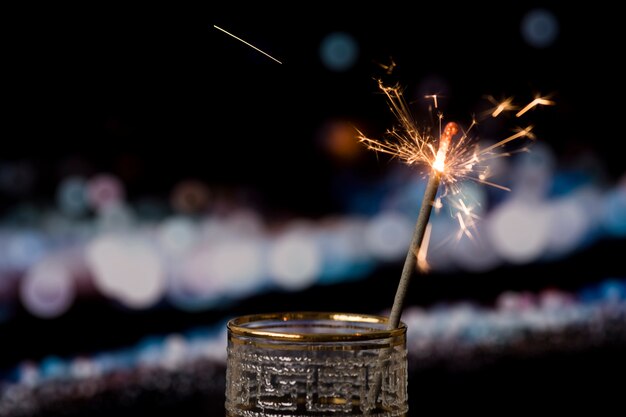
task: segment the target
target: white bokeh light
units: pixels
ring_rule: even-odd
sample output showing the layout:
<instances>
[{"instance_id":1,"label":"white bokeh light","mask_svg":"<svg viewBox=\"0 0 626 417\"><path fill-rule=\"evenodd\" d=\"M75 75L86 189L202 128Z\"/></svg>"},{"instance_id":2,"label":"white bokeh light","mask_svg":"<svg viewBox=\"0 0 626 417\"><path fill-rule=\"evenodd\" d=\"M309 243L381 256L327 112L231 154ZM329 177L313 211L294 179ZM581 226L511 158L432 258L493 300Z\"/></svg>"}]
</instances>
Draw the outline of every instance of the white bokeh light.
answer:
<instances>
[{"instance_id":1,"label":"white bokeh light","mask_svg":"<svg viewBox=\"0 0 626 417\"><path fill-rule=\"evenodd\" d=\"M90 269L97 287L102 293L116 299L125 305L132 308L146 308L151 306L161 298L165 289L165 274L163 266L158 254L149 241L139 238L120 235L105 235L95 239L87 246L87 263Z\"/></svg>"},{"instance_id":2,"label":"white bokeh light","mask_svg":"<svg viewBox=\"0 0 626 417\"><path fill-rule=\"evenodd\" d=\"M240 296L251 292L259 285L265 273L263 252L261 243L253 240L235 240L224 242L218 245L210 252L209 259L212 278L217 281L220 288L227 293Z\"/></svg>"},{"instance_id":3,"label":"white bokeh light","mask_svg":"<svg viewBox=\"0 0 626 417\"><path fill-rule=\"evenodd\" d=\"M271 277L277 284L283 288L291 290L299 290L305 288L314 283L318 275L321 271L322 261L321 253L314 236L310 231L294 229L278 236L271 246L269 254L269 273Z\"/></svg>"},{"instance_id":4,"label":"white bokeh light","mask_svg":"<svg viewBox=\"0 0 626 417\"><path fill-rule=\"evenodd\" d=\"M486 229L494 249L503 259L516 264L531 262L541 257L548 245L550 234L550 215L545 205L538 203L530 204L518 199L511 199L497 207L490 217Z\"/></svg>"},{"instance_id":5,"label":"white bokeh light","mask_svg":"<svg viewBox=\"0 0 626 417\"><path fill-rule=\"evenodd\" d=\"M261 218L259 214L249 210L237 210L224 219L222 222L228 231L231 237L246 238L253 236L259 236L263 234L264 230L263 220Z\"/></svg>"},{"instance_id":6,"label":"white bokeh light","mask_svg":"<svg viewBox=\"0 0 626 417\"><path fill-rule=\"evenodd\" d=\"M176 280L179 281L178 286L181 294L189 294L191 298L208 301L217 299L224 294L224 289L221 285L213 276L212 255L213 245L205 243L194 247L174 268L176 271L174 275Z\"/></svg>"},{"instance_id":7,"label":"white bokeh light","mask_svg":"<svg viewBox=\"0 0 626 417\"><path fill-rule=\"evenodd\" d=\"M485 229L483 221L478 221L475 228L471 231L472 235L471 239L464 235L452 247L452 255L456 264L463 269L472 272L483 272L494 268L501 263L501 259L493 248L491 241L485 235Z\"/></svg>"},{"instance_id":8,"label":"white bokeh light","mask_svg":"<svg viewBox=\"0 0 626 417\"><path fill-rule=\"evenodd\" d=\"M578 247L588 232L590 227L590 221L587 214L577 199L570 197L552 203L549 209L549 228L550 232L548 249L551 254L558 255L567 253Z\"/></svg>"}]
</instances>

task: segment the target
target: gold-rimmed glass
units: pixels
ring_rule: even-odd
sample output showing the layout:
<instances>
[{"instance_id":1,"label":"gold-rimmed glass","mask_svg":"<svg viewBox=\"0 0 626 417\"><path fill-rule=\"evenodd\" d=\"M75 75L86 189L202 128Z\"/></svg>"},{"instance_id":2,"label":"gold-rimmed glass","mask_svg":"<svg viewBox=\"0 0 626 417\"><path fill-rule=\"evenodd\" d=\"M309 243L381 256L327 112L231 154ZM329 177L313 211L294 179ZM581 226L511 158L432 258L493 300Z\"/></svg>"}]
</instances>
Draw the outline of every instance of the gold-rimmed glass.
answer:
<instances>
[{"instance_id":1,"label":"gold-rimmed glass","mask_svg":"<svg viewBox=\"0 0 626 417\"><path fill-rule=\"evenodd\" d=\"M408 410L407 378L406 326L402 324L397 328L388 330L386 317L372 315L332 312L288 312L241 316L228 321L228 354L226 384L226 413L230 417L295 416L373 416L380 417L405 416Z\"/></svg>"}]
</instances>

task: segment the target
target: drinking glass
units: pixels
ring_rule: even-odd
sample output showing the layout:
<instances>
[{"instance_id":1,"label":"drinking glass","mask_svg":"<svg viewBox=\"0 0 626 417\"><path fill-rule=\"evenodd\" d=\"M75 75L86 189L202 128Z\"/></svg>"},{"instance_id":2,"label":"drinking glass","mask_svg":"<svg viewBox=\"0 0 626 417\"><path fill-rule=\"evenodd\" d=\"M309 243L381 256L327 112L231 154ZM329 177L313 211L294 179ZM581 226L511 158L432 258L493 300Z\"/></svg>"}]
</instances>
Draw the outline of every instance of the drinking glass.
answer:
<instances>
[{"instance_id":1,"label":"drinking glass","mask_svg":"<svg viewBox=\"0 0 626 417\"><path fill-rule=\"evenodd\" d=\"M228 321L228 351L226 381L226 412L229 417L249 417L370 416L381 417L404 416L408 413L406 327L403 323L397 328L387 330L387 318L373 315L332 312L286 312L241 316Z\"/></svg>"}]
</instances>

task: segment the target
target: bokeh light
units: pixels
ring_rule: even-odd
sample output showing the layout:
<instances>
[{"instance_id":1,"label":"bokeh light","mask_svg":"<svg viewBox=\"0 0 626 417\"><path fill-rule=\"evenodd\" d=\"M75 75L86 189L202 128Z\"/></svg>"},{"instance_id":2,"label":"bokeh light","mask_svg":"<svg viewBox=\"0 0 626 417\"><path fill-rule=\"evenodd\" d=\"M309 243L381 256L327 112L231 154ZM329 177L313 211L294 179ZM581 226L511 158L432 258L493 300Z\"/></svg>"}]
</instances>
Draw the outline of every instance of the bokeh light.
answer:
<instances>
[{"instance_id":1,"label":"bokeh light","mask_svg":"<svg viewBox=\"0 0 626 417\"><path fill-rule=\"evenodd\" d=\"M404 257L411 241L412 235L413 224L407 217L402 214L394 212L382 212L371 219L366 229L364 238L370 251L375 257L385 261L392 261L400 259Z\"/></svg>"},{"instance_id":2,"label":"bokeh light","mask_svg":"<svg viewBox=\"0 0 626 417\"><path fill-rule=\"evenodd\" d=\"M463 270L477 273L492 270L499 266L502 260L497 251L493 249L493 244L486 232L484 224L481 222L471 231L473 238L471 239L464 237L459 239L452 247L454 263Z\"/></svg>"},{"instance_id":3,"label":"bokeh light","mask_svg":"<svg viewBox=\"0 0 626 417\"><path fill-rule=\"evenodd\" d=\"M529 45L538 48L545 48L552 45L558 36L559 32L559 24L557 19L553 13L545 9L538 8L530 11L523 17L521 24L521 32L524 39Z\"/></svg>"},{"instance_id":4,"label":"bokeh light","mask_svg":"<svg viewBox=\"0 0 626 417\"><path fill-rule=\"evenodd\" d=\"M579 203L575 196L568 197L553 202L549 208L549 214L550 218L549 222L550 233L548 247L549 253L559 255L569 253L579 247L584 239L588 234L592 224L587 214Z\"/></svg>"},{"instance_id":5,"label":"bokeh light","mask_svg":"<svg viewBox=\"0 0 626 417\"><path fill-rule=\"evenodd\" d=\"M340 72L346 71L353 67L357 60L359 53L359 49L358 44L352 35L344 32L334 32L327 35L322 41L320 47L320 57L324 65L329 69L333 71Z\"/></svg>"},{"instance_id":6,"label":"bokeh light","mask_svg":"<svg viewBox=\"0 0 626 417\"><path fill-rule=\"evenodd\" d=\"M268 255L268 262L270 278L278 285L283 288L291 290L303 289L314 283L317 276L321 270L322 265L321 252L314 235L310 230L303 228L295 228L281 234L272 243Z\"/></svg>"},{"instance_id":7,"label":"bokeh light","mask_svg":"<svg viewBox=\"0 0 626 417\"><path fill-rule=\"evenodd\" d=\"M162 262L156 250L150 242L144 239L122 235L104 235L93 240L87 248L87 262L99 290L104 294L119 301L126 306L133 308L147 308L160 300L164 293L166 276Z\"/></svg>"},{"instance_id":8,"label":"bokeh light","mask_svg":"<svg viewBox=\"0 0 626 417\"><path fill-rule=\"evenodd\" d=\"M211 198L210 192L207 186L201 181L192 179L182 181L176 185L171 194L171 206L178 212L188 214L200 213L207 209Z\"/></svg>"},{"instance_id":9,"label":"bokeh light","mask_svg":"<svg viewBox=\"0 0 626 417\"><path fill-rule=\"evenodd\" d=\"M517 199L508 201L495 208L487 226L487 230L489 237L493 243L493 249L504 259L515 264L531 262L540 258L546 249L549 241L550 221L549 213L544 205L528 203Z\"/></svg>"},{"instance_id":10,"label":"bokeh light","mask_svg":"<svg viewBox=\"0 0 626 417\"><path fill-rule=\"evenodd\" d=\"M191 247L195 244L199 237L197 226L190 218L179 216L168 218L160 227L157 238L159 245L168 256L178 257L189 251Z\"/></svg>"},{"instance_id":11,"label":"bokeh light","mask_svg":"<svg viewBox=\"0 0 626 417\"><path fill-rule=\"evenodd\" d=\"M33 265L28 271L20 283L20 297L24 306L29 312L35 316L48 319L58 317L67 311L71 306L75 298L75 287L74 278L66 266L62 263L62 259L58 258L46 258Z\"/></svg>"},{"instance_id":12,"label":"bokeh light","mask_svg":"<svg viewBox=\"0 0 626 417\"><path fill-rule=\"evenodd\" d=\"M9 265L18 270L24 270L32 265L44 256L47 252L47 245L45 244L44 237L41 233L30 230L26 230L22 232L13 234L6 242L7 246L4 252Z\"/></svg>"},{"instance_id":13,"label":"bokeh light","mask_svg":"<svg viewBox=\"0 0 626 417\"><path fill-rule=\"evenodd\" d=\"M266 273L264 248L260 241L247 239L243 240L236 239L224 242L215 246L208 257L211 271L210 275L212 279L216 281L223 292L237 297L241 297L247 294L253 293L260 285Z\"/></svg>"},{"instance_id":14,"label":"bokeh light","mask_svg":"<svg viewBox=\"0 0 626 417\"><path fill-rule=\"evenodd\" d=\"M84 178L71 176L63 179L58 188L57 193L57 203L61 211L68 216L79 216L85 214L88 209L87 188L87 182Z\"/></svg>"},{"instance_id":15,"label":"bokeh light","mask_svg":"<svg viewBox=\"0 0 626 417\"><path fill-rule=\"evenodd\" d=\"M606 197L604 209L604 221L605 227L611 235L618 237L622 237L626 236L626 185L615 189L608 193Z\"/></svg>"},{"instance_id":16,"label":"bokeh light","mask_svg":"<svg viewBox=\"0 0 626 417\"><path fill-rule=\"evenodd\" d=\"M366 223L364 219L329 219L321 225L321 229L317 236L322 253L323 265L318 280L322 284L331 284L361 277L371 272L375 265L364 237Z\"/></svg>"},{"instance_id":17,"label":"bokeh light","mask_svg":"<svg viewBox=\"0 0 626 417\"><path fill-rule=\"evenodd\" d=\"M362 154L363 148L359 142L357 136L357 132L354 126L344 121L335 120L325 123L321 128L317 135L317 139L322 147L328 154L333 159L341 163L349 163L354 161Z\"/></svg>"},{"instance_id":18,"label":"bokeh light","mask_svg":"<svg viewBox=\"0 0 626 417\"><path fill-rule=\"evenodd\" d=\"M118 178L110 174L103 173L95 176L89 179L87 185L87 197L91 207L97 210L101 210L112 205L118 204L125 199L125 191L123 185Z\"/></svg>"}]
</instances>

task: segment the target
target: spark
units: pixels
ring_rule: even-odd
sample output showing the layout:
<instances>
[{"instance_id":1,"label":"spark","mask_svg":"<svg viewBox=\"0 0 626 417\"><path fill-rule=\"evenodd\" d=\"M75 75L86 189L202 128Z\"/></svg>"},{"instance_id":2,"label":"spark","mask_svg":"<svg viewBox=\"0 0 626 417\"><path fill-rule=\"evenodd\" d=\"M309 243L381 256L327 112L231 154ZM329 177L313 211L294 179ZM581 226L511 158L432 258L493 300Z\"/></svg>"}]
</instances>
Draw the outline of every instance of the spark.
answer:
<instances>
[{"instance_id":1,"label":"spark","mask_svg":"<svg viewBox=\"0 0 626 417\"><path fill-rule=\"evenodd\" d=\"M473 236L469 230L463 219L463 217L460 212L458 214L457 212L457 217L459 225L459 231L457 237L457 239L461 239L462 235L466 235L469 239L474 240Z\"/></svg>"},{"instance_id":2,"label":"spark","mask_svg":"<svg viewBox=\"0 0 626 417\"><path fill-rule=\"evenodd\" d=\"M238 40L248 46L261 53L280 64L282 64L282 62L265 52L251 44L231 33L221 28L216 25L213 27L221 31Z\"/></svg>"},{"instance_id":3,"label":"spark","mask_svg":"<svg viewBox=\"0 0 626 417\"><path fill-rule=\"evenodd\" d=\"M504 112L507 111L516 109L517 107L512 104L514 98L512 97L507 98L500 102L496 101L495 97L489 96L485 97L495 106L490 112L492 117L495 118Z\"/></svg>"},{"instance_id":4,"label":"spark","mask_svg":"<svg viewBox=\"0 0 626 417\"><path fill-rule=\"evenodd\" d=\"M463 235L467 236L470 240L474 240L473 234L469 229L475 229L476 222L479 218L479 216L473 212L473 208L466 205L465 201L461 198L459 198L457 203L453 201L451 204L457 211L455 216L459 225L459 231L457 234L457 240L460 240Z\"/></svg>"},{"instance_id":5,"label":"spark","mask_svg":"<svg viewBox=\"0 0 626 417\"><path fill-rule=\"evenodd\" d=\"M461 199L459 199L459 204L464 214L468 215L471 213L471 209L470 208L466 206L465 202Z\"/></svg>"},{"instance_id":6,"label":"spark","mask_svg":"<svg viewBox=\"0 0 626 417\"><path fill-rule=\"evenodd\" d=\"M438 96L437 94L434 94L430 95L425 95L424 98L431 99L433 99L434 107L437 108L438 108Z\"/></svg>"},{"instance_id":7,"label":"spark","mask_svg":"<svg viewBox=\"0 0 626 417\"><path fill-rule=\"evenodd\" d=\"M523 108L516 114L516 117L520 117L534 107L538 105L554 105L555 101L549 100L545 97L536 97L536 98Z\"/></svg>"},{"instance_id":8,"label":"spark","mask_svg":"<svg viewBox=\"0 0 626 417\"><path fill-rule=\"evenodd\" d=\"M509 142L522 137L528 137L534 140L534 136L535 135L531 134L532 126L529 126L523 129L518 128L516 133L480 151L482 154L487 153L494 149L502 146Z\"/></svg>"},{"instance_id":9,"label":"spark","mask_svg":"<svg viewBox=\"0 0 626 417\"><path fill-rule=\"evenodd\" d=\"M431 223L428 223L425 230L424 237L420 246L416 254L415 254L417 262L417 266L420 271L425 272L429 272L430 266L427 261L427 255L431 233L432 226Z\"/></svg>"},{"instance_id":10,"label":"spark","mask_svg":"<svg viewBox=\"0 0 626 417\"><path fill-rule=\"evenodd\" d=\"M433 203L433 207L435 210L437 214L441 209L443 207L443 203L441 202L441 198L437 198Z\"/></svg>"},{"instance_id":11,"label":"spark","mask_svg":"<svg viewBox=\"0 0 626 417\"><path fill-rule=\"evenodd\" d=\"M377 63L382 69L384 69L387 75L391 75L393 72L396 66L396 64L394 60L390 56L390 62L387 66L387 64Z\"/></svg>"}]
</instances>

